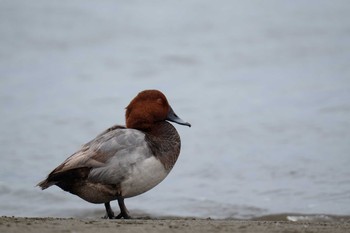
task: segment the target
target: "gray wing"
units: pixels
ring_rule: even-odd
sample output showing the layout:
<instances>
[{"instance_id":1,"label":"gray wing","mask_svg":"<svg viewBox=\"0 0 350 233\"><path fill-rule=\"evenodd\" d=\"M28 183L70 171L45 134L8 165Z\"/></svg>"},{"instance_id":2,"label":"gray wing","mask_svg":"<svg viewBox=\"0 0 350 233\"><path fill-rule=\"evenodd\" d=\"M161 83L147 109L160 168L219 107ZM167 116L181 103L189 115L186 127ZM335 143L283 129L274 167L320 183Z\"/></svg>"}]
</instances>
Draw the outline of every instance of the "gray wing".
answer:
<instances>
[{"instance_id":1,"label":"gray wing","mask_svg":"<svg viewBox=\"0 0 350 233\"><path fill-rule=\"evenodd\" d=\"M123 176L126 175L132 165L138 161L150 156L152 155L145 139L145 134L140 131L119 126L113 126L100 134L94 139L82 146L82 148L68 158L60 165L50 173L47 179L38 184L43 189L66 179L83 178L88 179L94 182L108 183L111 184L123 179Z\"/></svg>"}]
</instances>

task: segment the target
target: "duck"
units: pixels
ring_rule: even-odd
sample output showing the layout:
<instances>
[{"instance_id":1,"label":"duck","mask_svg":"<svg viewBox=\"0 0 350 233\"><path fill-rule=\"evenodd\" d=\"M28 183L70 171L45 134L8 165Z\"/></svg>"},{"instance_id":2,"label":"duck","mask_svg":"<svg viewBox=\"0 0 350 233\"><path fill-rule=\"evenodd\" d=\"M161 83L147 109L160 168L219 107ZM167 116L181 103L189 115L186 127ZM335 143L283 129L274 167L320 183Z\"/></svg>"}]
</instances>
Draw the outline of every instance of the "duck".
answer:
<instances>
[{"instance_id":1,"label":"duck","mask_svg":"<svg viewBox=\"0 0 350 233\"><path fill-rule=\"evenodd\" d=\"M181 142L179 134L171 122L190 127L190 123L186 122L176 115L164 94L158 90L144 90L137 94L126 108L125 117L126 125L115 125L107 129L85 144L47 175L46 179L36 184L43 190L55 185L65 191L75 195L90 203L99 204L104 204L106 212L105 218L114 219L127 219L131 218L125 204L124 199L139 195L148 191L165 179L174 166L180 154ZM116 217L111 207L110 201L118 201L120 212Z\"/></svg>"}]
</instances>

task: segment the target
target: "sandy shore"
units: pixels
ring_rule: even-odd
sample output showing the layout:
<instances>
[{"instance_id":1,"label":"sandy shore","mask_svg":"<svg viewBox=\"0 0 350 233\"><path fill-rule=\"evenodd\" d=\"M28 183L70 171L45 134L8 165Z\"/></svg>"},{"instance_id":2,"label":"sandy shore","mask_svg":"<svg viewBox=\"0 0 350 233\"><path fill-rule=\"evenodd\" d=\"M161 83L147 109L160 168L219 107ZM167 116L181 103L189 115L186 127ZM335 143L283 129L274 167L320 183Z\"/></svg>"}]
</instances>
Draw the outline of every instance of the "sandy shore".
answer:
<instances>
[{"instance_id":1,"label":"sandy shore","mask_svg":"<svg viewBox=\"0 0 350 233\"><path fill-rule=\"evenodd\" d=\"M312 222L269 221L257 221L221 220L199 219L147 219L125 220L84 219L70 218L66 219L60 218L33 218L11 217L0 217L0 232L4 233L43 232L48 232L52 233L59 232L79 232L90 233L125 232L129 233L152 232L158 233L175 232L189 232L193 233L198 232L203 233L208 232L244 232L248 233L253 232L304 232L310 233L314 232L320 233L324 232L341 233L350 232L350 221Z\"/></svg>"}]
</instances>

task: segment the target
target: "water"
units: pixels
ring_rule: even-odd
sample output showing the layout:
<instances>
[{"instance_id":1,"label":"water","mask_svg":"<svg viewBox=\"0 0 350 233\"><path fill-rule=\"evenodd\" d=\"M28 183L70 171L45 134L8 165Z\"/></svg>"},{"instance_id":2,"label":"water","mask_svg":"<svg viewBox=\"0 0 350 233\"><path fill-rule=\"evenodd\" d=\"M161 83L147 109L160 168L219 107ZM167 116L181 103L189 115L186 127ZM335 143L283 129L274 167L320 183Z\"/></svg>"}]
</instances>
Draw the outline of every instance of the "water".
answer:
<instances>
[{"instance_id":1,"label":"water","mask_svg":"<svg viewBox=\"0 0 350 233\"><path fill-rule=\"evenodd\" d=\"M0 157L0 215L33 216L98 216L103 214L103 205L90 204L55 187L42 191L34 186L55 167L83 144L114 123L124 123L124 108L135 95L143 89L156 88L164 92L178 115L193 124L192 128L176 126L182 138L182 150L178 163L164 182L146 194L125 201L130 211L161 216L188 216L222 218L248 218L281 213L350 215L350 65L350 4L346 1L223 1L217 2L200 0L182 1L37 1L33 2L13 0L0 2L0 96Z\"/></svg>"}]
</instances>

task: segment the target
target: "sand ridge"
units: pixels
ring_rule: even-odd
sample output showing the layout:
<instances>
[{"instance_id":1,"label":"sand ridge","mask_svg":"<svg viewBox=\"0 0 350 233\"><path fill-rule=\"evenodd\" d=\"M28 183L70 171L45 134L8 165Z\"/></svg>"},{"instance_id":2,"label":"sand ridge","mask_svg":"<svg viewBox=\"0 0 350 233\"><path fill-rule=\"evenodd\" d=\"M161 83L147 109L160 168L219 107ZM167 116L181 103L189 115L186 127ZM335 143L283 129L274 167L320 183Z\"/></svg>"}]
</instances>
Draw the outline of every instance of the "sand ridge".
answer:
<instances>
[{"instance_id":1,"label":"sand ridge","mask_svg":"<svg viewBox=\"0 0 350 233\"><path fill-rule=\"evenodd\" d=\"M301 222L279 221L227 220L197 219L192 218L186 219L142 219L120 220L90 219L66 218L37 218L15 217L6 217L4 216L0 218L0 232L6 233L39 232L48 232L52 233L61 232L76 232L93 233L97 232L101 233L116 232L136 233L145 232L165 233L170 232L185 232L194 233L198 232L202 233L211 232L263 232L308 232L327 233L325 232L341 233L350 232L350 221L320 222Z\"/></svg>"}]
</instances>

